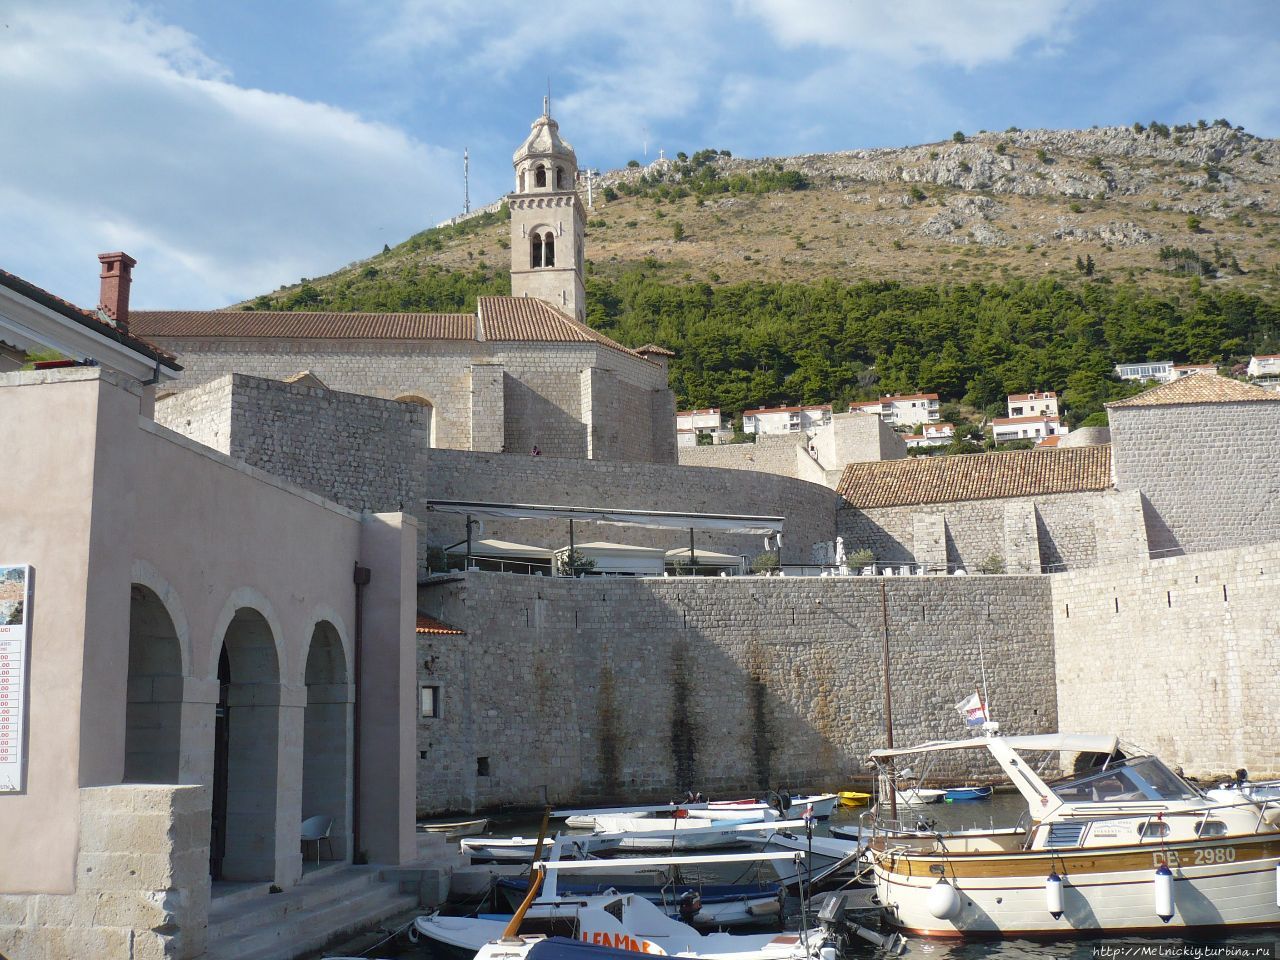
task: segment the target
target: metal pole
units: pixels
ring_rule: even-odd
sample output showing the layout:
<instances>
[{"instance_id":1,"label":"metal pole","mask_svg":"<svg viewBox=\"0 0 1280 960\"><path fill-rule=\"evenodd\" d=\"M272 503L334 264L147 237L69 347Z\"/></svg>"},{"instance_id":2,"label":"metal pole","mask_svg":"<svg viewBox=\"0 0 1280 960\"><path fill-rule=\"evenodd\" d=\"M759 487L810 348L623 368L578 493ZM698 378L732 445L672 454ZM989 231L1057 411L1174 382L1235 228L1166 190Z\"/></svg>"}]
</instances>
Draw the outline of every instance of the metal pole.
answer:
<instances>
[{"instance_id":1,"label":"metal pole","mask_svg":"<svg viewBox=\"0 0 1280 960\"><path fill-rule=\"evenodd\" d=\"M690 560L691 574L695 572L696 562L694 539L695 533L694 528L690 527Z\"/></svg>"},{"instance_id":2,"label":"metal pole","mask_svg":"<svg viewBox=\"0 0 1280 960\"><path fill-rule=\"evenodd\" d=\"M472 564L472 532L473 522L471 514L466 514L466 554L464 570L469 571Z\"/></svg>"},{"instance_id":3,"label":"metal pole","mask_svg":"<svg viewBox=\"0 0 1280 960\"><path fill-rule=\"evenodd\" d=\"M887 747L892 750L894 746L892 714L892 702L890 668L889 629L886 586L882 579L880 586L882 605L882 646L884 685L883 697L884 701L885 724ZM897 817L896 786L892 774L892 759L890 758L889 766L890 774L889 779L891 819L896 821Z\"/></svg>"},{"instance_id":4,"label":"metal pole","mask_svg":"<svg viewBox=\"0 0 1280 960\"><path fill-rule=\"evenodd\" d=\"M569 553L568 557L569 563L569 575L572 579L576 574L576 560L575 549L574 522L571 518L569 521Z\"/></svg>"}]
</instances>

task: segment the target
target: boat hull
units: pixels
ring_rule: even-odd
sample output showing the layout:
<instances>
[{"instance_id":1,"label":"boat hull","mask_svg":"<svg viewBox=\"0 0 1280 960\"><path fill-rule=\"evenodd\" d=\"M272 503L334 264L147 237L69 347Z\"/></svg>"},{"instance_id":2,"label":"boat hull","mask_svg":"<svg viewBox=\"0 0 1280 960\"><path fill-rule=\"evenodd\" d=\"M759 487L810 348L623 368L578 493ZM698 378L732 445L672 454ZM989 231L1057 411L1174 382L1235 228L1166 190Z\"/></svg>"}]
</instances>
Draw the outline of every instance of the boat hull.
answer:
<instances>
[{"instance_id":1,"label":"boat hull","mask_svg":"<svg viewBox=\"0 0 1280 960\"><path fill-rule=\"evenodd\" d=\"M945 793L945 801L950 802L962 802L984 800L990 798L992 794L992 789L989 785L980 787L967 787L947 789Z\"/></svg>"},{"instance_id":2,"label":"boat hull","mask_svg":"<svg viewBox=\"0 0 1280 960\"><path fill-rule=\"evenodd\" d=\"M1149 933L1193 933L1249 926L1280 926L1276 867L1280 860L1280 839L1225 838L1214 843L1177 844L989 855L953 855L877 854L873 873L877 892L891 924L918 936L959 939ZM939 919L930 909L930 892L943 874L959 896L959 912L951 919ZM1166 923L1156 914L1155 870L1164 862L1172 869L1174 916ZM1062 879L1062 916L1055 919L1048 910L1045 878L1056 872Z\"/></svg>"}]
</instances>

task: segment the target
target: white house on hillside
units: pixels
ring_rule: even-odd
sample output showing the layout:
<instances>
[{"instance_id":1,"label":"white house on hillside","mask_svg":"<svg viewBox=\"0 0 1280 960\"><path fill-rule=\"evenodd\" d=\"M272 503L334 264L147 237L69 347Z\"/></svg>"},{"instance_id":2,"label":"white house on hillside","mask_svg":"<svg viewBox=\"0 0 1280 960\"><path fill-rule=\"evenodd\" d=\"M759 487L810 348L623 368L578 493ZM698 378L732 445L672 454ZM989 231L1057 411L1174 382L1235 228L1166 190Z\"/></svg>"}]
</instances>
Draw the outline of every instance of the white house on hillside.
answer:
<instances>
[{"instance_id":1,"label":"white house on hillside","mask_svg":"<svg viewBox=\"0 0 1280 960\"><path fill-rule=\"evenodd\" d=\"M1251 377L1259 377L1280 375L1280 355L1261 355L1252 357L1247 368L1247 374Z\"/></svg>"},{"instance_id":2,"label":"white house on hillside","mask_svg":"<svg viewBox=\"0 0 1280 960\"><path fill-rule=\"evenodd\" d=\"M725 443L732 437L732 429L721 413L720 407L699 410L677 411L676 418L677 442L679 446L697 446L699 436L708 436L712 438L712 443Z\"/></svg>"},{"instance_id":3,"label":"white house on hillside","mask_svg":"<svg viewBox=\"0 0 1280 960\"><path fill-rule=\"evenodd\" d=\"M1118 364L1115 368L1116 375L1121 379L1128 380L1148 380L1162 382L1168 382L1173 379L1173 369L1174 365L1172 361L1149 361L1140 363Z\"/></svg>"},{"instance_id":4,"label":"white house on hillside","mask_svg":"<svg viewBox=\"0 0 1280 960\"><path fill-rule=\"evenodd\" d=\"M810 431L831 422L832 407L828 405L794 406L748 410L743 412L743 432L750 434L779 434Z\"/></svg>"},{"instance_id":5,"label":"white house on hillside","mask_svg":"<svg viewBox=\"0 0 1280 960\"><path fill-rule=\"evenodd\" d=\"M954 436L954 425L947 422L925 425L921 434L909 434L901 436L909 449L928 448L950 444Z\"/></svg>"},{"instance_id":6,"label":"white house on hillside","mask_svg":"<svg viewBox=\"0 0 1280 960\"><path fill-rule=\"evenodd\" d=\"M877 401L850 404L849 411L875 414L886 422L896 425L911 425L933 423L940 419L939 406L939 397L935 392L901 396L899 395L882 397Z\"/></svg>"},{"instance_id":7,"label":"white house on hillside","mask_svg":"<svg viewBox=\"0 0 1280 960\"><path fill-rule=\"evenodd\" d=\"M992 422L993 437L997 443L1023 439L1041 440L1046 437L1066 435L1068 428L1055 416L1025 416L1021 417L995 418Z\"/></svg>"},{"instance_id":8,"label":"white house on hillside","mask_svg":"<svg viewBox=\"0 0 1280 960\"><path fill-rule=\"evenodd\" d=\"M1055 391L1043 391L1023 394L1008 395L1007 400L1008 417L1012 418L1017 417L1048 416L1057 417L1059 413L1057 396Z\"/></svg>"}]
</instances>

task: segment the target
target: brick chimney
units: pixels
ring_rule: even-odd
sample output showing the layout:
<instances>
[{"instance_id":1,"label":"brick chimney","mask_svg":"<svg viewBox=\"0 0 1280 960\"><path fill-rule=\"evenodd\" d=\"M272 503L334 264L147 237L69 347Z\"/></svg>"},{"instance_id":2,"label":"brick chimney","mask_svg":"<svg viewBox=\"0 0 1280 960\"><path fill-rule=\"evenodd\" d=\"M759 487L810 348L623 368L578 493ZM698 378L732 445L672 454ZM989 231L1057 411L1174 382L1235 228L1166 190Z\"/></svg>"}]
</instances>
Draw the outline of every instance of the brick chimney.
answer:
<instances>
[{"instance_id":1,"label":"brick chimney","mask_svg":"<svg viewBox=\"0 0 1280 960\"><path fill-rule=\"evenodd\" d=\"M97 255L101 265L99 308L114 320L118 328L125 332L128 328L129 300L132 267L136 266L136 260L124 252L112 252Z\"/></svg>"}]
</instances>

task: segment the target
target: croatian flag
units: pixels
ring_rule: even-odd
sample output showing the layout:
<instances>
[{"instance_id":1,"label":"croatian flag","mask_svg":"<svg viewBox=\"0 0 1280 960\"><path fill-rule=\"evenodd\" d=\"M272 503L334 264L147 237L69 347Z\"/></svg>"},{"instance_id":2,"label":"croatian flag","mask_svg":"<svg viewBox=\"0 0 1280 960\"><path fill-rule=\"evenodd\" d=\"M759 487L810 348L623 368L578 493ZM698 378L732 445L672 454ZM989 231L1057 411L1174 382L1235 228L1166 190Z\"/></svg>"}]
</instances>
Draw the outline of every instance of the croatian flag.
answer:
<instances>
[{"instance_id":1,"label":"croatian flag","mask_svg":"<svg viewBox=\"0 0 1280 960\"><path fill-rule=\"evenodd\" d=\"M985 706L983 705L977 692L975 692L956 705L956 709L965 717L966 726L980 726L988 719Z\"/></svg>"}]
</instances>

